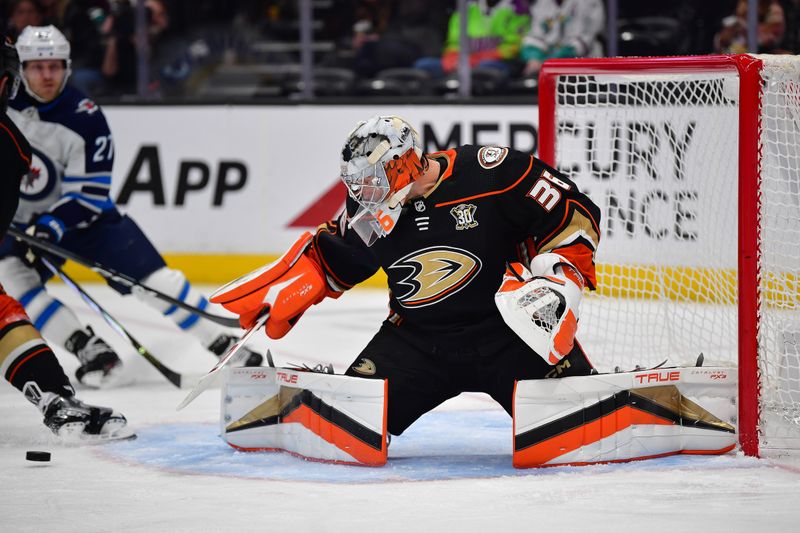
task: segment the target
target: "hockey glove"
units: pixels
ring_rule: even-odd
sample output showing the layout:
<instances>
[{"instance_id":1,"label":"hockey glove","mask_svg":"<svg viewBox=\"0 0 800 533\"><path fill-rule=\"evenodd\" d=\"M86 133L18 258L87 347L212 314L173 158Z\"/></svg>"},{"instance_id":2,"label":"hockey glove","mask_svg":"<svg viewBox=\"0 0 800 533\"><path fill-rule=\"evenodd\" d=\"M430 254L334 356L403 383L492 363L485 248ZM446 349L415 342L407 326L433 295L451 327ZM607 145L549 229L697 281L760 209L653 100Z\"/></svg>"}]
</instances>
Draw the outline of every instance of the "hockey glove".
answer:
<instances>
[{"instance_id":1,"label":"hockey glove","mask_svg":"<svg viewBox=\"0 0 800 533\"><path fill-rule=\"evenodd\" d=\"M270 316L265 325L266 334L271 338L276 339L282 338L295 324L307 309L323 300L327 296L337 298L342 293L333 291L328 287L317 255L312 244L313 236L307 231L282 257L275 262L250 273L228 284L217 291L210 298L211 302L220 304L227 309L239 315L240 325L244 328L250 328L264 312L269 312Z\"/></svg>"},{"instance_id":2,"label":"hockey glove","mask_svg":"<svg viewBox=\"0 0 800 533\"><path fill-rule=\"evenodd\" d=\"M583 279L576 269L565 259L557 254L550 253L538 256L531 262L531 271L527 272L517 264L516 273L507 272L499 289L495 296L495 302L505 322L520 338L549 364L556 364L573 349L579 314L579 307L582 295Z\"/></svg>"},{"instance_id":3,"label":"hockey glove","mask_svg":"<svg viewBox=\"0 0 800 533\"><path fill-rule=\"evenodd\" d=\"M45 214L40 216L30 225L26 228L25 233L39 240L58 244L63 236L65 227L61 220L49 214ZM33 246L27 245L23 257L24 260L29 266L34 267L38 265L41 253L41 250Z\"/></svg>"}]
</instances>

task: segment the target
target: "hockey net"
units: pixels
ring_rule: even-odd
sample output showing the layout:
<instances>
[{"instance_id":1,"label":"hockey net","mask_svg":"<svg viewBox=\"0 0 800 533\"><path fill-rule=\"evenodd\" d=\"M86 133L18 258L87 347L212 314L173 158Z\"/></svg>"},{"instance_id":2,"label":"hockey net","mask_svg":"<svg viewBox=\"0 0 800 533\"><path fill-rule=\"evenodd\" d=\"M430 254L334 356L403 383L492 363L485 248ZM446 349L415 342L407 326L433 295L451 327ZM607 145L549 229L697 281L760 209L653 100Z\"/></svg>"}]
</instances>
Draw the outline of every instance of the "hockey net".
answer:
<instances>
[{"instance_id":1,"label":"hockey net","mask_svg":"<svg viewBox=\"0 0 800 533\"><path fill-rule=\"evenodd\" d=\"M739 432L743 451L754 456L774 450L800 450L800 162L800 57L758 55L670 58L579 59L547 61L540 77L540 157L568 174L599 205L603 213L601 245L597 256L599 291L584 300L578 337L600 372L655 366L667 359L669 365L694 365L701 352L706 364L739 366Z\"/></svg>"}]
</instances>

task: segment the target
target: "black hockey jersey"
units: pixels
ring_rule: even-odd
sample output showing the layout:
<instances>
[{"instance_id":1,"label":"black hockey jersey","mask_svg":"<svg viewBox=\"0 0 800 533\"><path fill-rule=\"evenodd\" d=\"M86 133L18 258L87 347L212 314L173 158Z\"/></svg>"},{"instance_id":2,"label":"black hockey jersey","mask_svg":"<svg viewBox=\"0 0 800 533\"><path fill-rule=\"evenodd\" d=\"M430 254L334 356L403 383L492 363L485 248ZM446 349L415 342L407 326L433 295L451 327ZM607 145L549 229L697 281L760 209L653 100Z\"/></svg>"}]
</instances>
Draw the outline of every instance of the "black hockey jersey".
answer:
<instances>
[{"instance_id":1,"label":"black hockey jersey","mask_svg":"<svg viewBox=\"0 0 800 533\"><path fill-rule=\"evenodd\" d=\"M484 342L509 333L494 303L494 295L500 286L507 262L519 261L527 266L535 254L556 251L571 261L583 275L590 289L596 285L594 255L599 239L600 210L565 176L529 154L500 147L466 146L430 155L441 164L441 174L435 187L424 197L409 200L391 233L367 247L355 232L347 228L347 219L355 214L357 204L349 197L345 211L339 219L321 226L315 237L315 244L328 279L340 289L347 289L371 276L380 267L386 272L390 290L391 322L423 335L428 335L441 345L462 346Z\"/></svg>"},{"instance_id":2,"label":"black hockey jersey","mask_svg":"<svg viewBox=\"0 0 800 533\"><path fill-rule=\"evenodd\" d=\"M0 167L2 174L0 178L0 241L5 234L18 208L21 178L30 171L31 157L31 146L16 126L5 113L0 113Z\"/></svg>"}]
</instances>

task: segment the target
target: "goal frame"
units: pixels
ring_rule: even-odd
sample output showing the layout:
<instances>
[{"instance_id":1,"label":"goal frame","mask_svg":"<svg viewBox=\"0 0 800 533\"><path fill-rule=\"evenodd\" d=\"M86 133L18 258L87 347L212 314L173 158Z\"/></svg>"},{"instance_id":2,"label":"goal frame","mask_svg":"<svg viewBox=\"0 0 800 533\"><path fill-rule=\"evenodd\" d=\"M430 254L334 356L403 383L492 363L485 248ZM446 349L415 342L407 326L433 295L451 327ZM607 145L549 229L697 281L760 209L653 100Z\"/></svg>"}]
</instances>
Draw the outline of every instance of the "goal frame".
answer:
<instances>
[{"instance_id":1,"label":"goal frame","mask_svg":"<svg viewBox=\"0 0 800 533\"><path fill-rule=\"evenodd\" d=\"M759 218L761 198L760 191L760 145L761 69L764 61L748 54L680 57L583 58L575 59L552 59L544 63L539 76L539 157L548 164L555 166L557 125L556 120L556 94L557 78L564 75L625 74L636 72L651 74L667 74L717 72L737 72L739 77L738 143L738 373L739 442L743 452L750 456L759 456L758 424L760 415L760 395L758 361L758 320L760 300L759 277Z\"/></svg>"}]
</instances>

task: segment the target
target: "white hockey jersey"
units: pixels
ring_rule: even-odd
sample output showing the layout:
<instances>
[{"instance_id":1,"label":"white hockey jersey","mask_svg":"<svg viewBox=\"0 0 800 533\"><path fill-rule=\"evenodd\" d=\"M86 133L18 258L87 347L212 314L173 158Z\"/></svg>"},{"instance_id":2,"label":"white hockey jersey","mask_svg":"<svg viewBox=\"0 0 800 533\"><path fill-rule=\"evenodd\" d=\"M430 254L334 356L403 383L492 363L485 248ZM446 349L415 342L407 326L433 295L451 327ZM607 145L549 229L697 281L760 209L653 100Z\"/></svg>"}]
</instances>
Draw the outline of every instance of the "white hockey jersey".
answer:
<instances>
[{"instance_id":1,"label":"white hockey jersey","mask_svg":"<svg viewBox=\"0 0 800 533\"><path fill-rule=\"evenodd\" d=\"M10 103L9 115L31 144L33 154L30 173L23 177L20 187L20 204L14 219L16 224L30 224L35 217L46 213L54 217L64 230L75 227L85 227L105 211L115 208L109 196L114 153L113 140L106 120L98 105L75 88L67 87L54 101L45 104L35 101L23 91Z\"/></svg>"}]
</instances>

